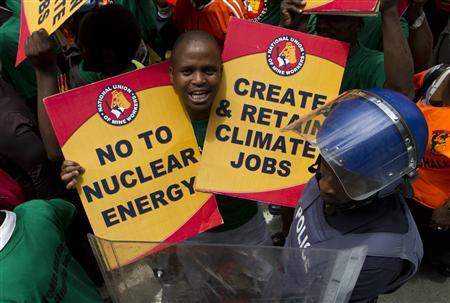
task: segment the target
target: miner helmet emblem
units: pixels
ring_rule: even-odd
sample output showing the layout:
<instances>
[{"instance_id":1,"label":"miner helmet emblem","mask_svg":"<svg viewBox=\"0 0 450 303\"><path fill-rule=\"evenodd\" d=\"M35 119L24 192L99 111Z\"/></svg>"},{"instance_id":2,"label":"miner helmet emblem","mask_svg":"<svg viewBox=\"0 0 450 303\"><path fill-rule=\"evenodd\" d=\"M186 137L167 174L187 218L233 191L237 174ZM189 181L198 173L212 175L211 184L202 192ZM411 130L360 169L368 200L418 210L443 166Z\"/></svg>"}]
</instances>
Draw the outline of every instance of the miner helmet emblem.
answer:
<instances>
[{"instance_id":1,"label":"miner helmet emblem","mask_svg":"<svg viewBox=\"0 0 450 303\"><path fill-rule=\"evenodd\" d=\"M266 57L268 65L272 71L280 75L285 76L290 76L295 74L302 68L305 63L305 50L303 46L298 39L290 36L282 36L273 40L270 44L266 52Z\"/></svg>"},{"instance_id":2,"label":"miner helmet emblem","mask_svg":"<svg viewBox=\"0 0 450 303\"><path fill-rule=\"evenodd\" d=\"M130 123L137 115L139 108L139 101L137 95L132 89L125 85L119 84L115 84L109 86L102 90L97 99L97 110L102 119L107 123L118 126L124 125Z\"/></svg>"}]
</instances>

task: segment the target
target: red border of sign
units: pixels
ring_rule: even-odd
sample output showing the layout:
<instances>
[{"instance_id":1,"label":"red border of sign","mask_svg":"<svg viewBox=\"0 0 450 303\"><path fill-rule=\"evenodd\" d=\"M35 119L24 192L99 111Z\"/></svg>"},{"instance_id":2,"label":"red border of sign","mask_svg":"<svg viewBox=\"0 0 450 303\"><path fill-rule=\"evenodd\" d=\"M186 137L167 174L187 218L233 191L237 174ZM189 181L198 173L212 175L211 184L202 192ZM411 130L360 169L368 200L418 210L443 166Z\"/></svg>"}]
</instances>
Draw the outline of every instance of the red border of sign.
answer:
<instances>
[{"instance_id":1,"label":"red border of sign","mask_svg":"<svg viewBox=\"0 0 450 303\"><path fill-rule=\"evenodd\" d=\"M305 10L305 12L328 12L332 11L341 12L375 12L378 4L378 0L366 0L348 1L336 0L331 2L323 4L323 5L315 7L311 9Z\"/></svg>"},{"instance_id":2,"label":"red border of sign","mask_svg":"<svg viewBox=\"0 0 450 303\"><path fill-rule=\"evenodd\" d=\"M274 26L266 25L264 29L265 35L256 34L262 29L260 23L239 19L232 17L229 23L228 32L233 32L233 35L227 35L222 56L224 62L249 55L253 55L257 53L265 53L270 43L274 40L273 36L284 36L288 35L294 37L300 41L304 47L307 54L322 58L335 63L342 67L346 67L347 55L349 48L349 44L323 37L315 37L315 39L310 39L310 35L297 31L290 30ZM317 43L318 40L322 40L327 43ZM255 34L248 35L249 32L253 32ZM245 27L245 31L239 30Z\"/></svg>"},{"instance_id":3,"label":"red border of sign","mask_svg":"<svg viewBox=\"0 0 450 303\"><path fill-rule=\"evenodd\" d=\"M374 0L365 1L361 0L356 1L335 1L328 3L322 5L314 8L305 10L305 12L312 13L319 13L323 12L324 14L328 12L333 12L337 13L342 12L349 13L353 12L357 13L361 12L365 13L365 12L369 13L373 12L375 15L378 4L378 1ZM404 14L409 4L409 0L398 0L398 10L399 16Z\"/></svg>"},{"instance_id":4,"label":"red border of sign","mask_svg":"<svg viewBox=\"0 0 450 303\"><path fill-rule=\"evenodd\" d=\"M93 100L69 104L70 100L78 98L82 98L87 95L99 95L104 88L110 85L117 84L122 84L126 85L136 92L146 89L162 86L167 86L171 85L169 74L169 62L168 61L114 77L69 91L64 93L48 97L44 99L44 105L47 111L52 113L52 116L62 116L67 117L63 120L50 118L53 127L57 129L56 136L60 145L62 147L80 126L97 113L97 103ZM151 72L151 78L145 75ZM65 106L60 106L61 103L65 103ZM116 80L120 77L120 81ZM70 114L67 113L69 110Z\"/></svg>"},{"instance_id":5,"label":"red border of sign","mask_svg":"<svg viewBox=\"0 0 450 303\"><path fill-rule=\"evenodd\" d=\"M217 194L225 195L234 197L267 203L275 204L288 207L296 207L306 185L306 183L287 188L276 190L260 192L248 193L234 193L228 192L229 193L214 192Z\"/></svg>"},{"instance_id":6,"label":"red border of sign","mask_svg":"<svg viewBox=\"0 0 450 303\"><path fill-rule=\"evenodd\" d=\"M16 59L16 67L24 60L26 59L25 46L25 41L31 34L27 23L26 20L25 12L23 0L21 2L21 10L20 25L20 29Z\"/></svg>"},{"instance_id":7,"label":"red border of sign","mask_svg":"<svg viewBox=\"0 0 450 303\"><path fill-rule=\"evenodd\" d=\"M202 221L205 221L201 218L208 218L213 219L212 222L215 222L223 220L217 207L217 203L214 195L212 195L198 211L184 224L176 231L171 235L161 242L168 242L166 243L155 242L156 246L148 251L136 257L125 262L121 266L127 265L139 260L147 256L157 252L181 241L189 238L195 235L199 234L198 230L208 231L207 230L217 226L216 224L201 225ZM111 269L117 268L116 266Z\"/></svg>"}]
</instances>

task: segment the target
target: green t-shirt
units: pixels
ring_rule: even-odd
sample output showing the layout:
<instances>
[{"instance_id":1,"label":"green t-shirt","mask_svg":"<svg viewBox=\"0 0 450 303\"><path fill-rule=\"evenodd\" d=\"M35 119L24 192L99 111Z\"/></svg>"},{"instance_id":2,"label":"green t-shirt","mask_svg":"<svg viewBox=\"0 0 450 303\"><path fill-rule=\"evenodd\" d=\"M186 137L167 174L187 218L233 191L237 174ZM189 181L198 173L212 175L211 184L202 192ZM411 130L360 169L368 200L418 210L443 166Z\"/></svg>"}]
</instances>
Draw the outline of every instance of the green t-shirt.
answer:
<instances>
[{"instance_id":1,"label":"green t-shirt","mask_svg":"<svg viewBox=\"0 0 450 303\"><path fill-rule=\"evenodd\" d=\"M225 223L224 224L208 231L212 232L220 232L234 229L246 223L255 216L258 210L258 207L256 202L238 198L220 195L216 195L219 210ZM202 149L205 139L208 120L193 120L192 123L198 146Z\"/></svg>"},{"instance_id":2,"label":"green t-shirt","mask_svg":"<svg viewBox=\"0 0 450 303\"><path fill-rule=\"evenodd\" d=\"M82 60L78 66L78 72L80 77L77 82L75 86L77 87L88 84L103 80L105 79L102 73L98 72L86 71L84 68L84 61ZM139 69L144 68L143 64L135 60L132 60L133 66L134 64L135 69Z\"/></svg>"},{"instance_id":3,"label":"green t-shirt","mask_svg":"<svg viewBox=\"0 0 450 303\"><path fill-rule=\"evenodd\" d=\"M13 12L14 16L20 17L21 11L21 0L6 0L5 2L7 7Z\"/></svg>"},{"instance_id":4,"label":"green t-shirt","mask_svg":"<svg viewBox=\"0 0 450 303\"><path fill-rule=\"evenodd\" d=\"M280 19L280 4L281 0L254 0L249 2L252 4L247 4L247 8L248 16L250 20L262 23L274 25L278 26ZM250 5L255 3L254 13ZM263 4L260 3L263 2Z\"/></svg>"},{"instance_id":5,"label":"green t-shirt","mask_svg":"<svg viewBox=\"0 0 450 303\"><path fill-rule=\"evenodd\" d=\"M367 17L363 17L364 24L362 30L358 34L358 40L361 44L370 49L381 51L383 51L383 46L382 21L381 16L379 13L377 16ZM409 36L409 28L407 20L401 16L400 21L404 35L407 39Z\"/></svg>"},{"instance_id":6,"label":"green t-shirt","mask_svg":"<svg viewBox=\"0 0 450 303\"><path fill-rule=\"evenodd\" d=\"M15 208L16 220L16 225L9 241L0 253L0 302L56 302L79 303L102 302L100 295L81 267L72 257L65 243L64 232L75 213L75 207L66 201L60 199L48 200L34 200L23 204Z\"/></svg>"},{"instance_id":7,"label":"green t-shirt","mask_svg":"<svg viewBox=\"0 0 450 303\"><path fill-rule=\"evenodd\" d=\"M150 43L149 38L149 33L154 30L156 30L156 26L157 10L155 3L151 0L114 0L114 3L117 4L122 5L129 9L137 19L140 29L142 38L146 43Z\"/></svg>"},{"instance_id":8,"label":"green t-shirt","mask_svg":"<svg viewBox=\"0 0 450 303\"><path fill-rule=\"evenodd\" d=\"M382 30L382 21L381 16L379 13L377 16L363 17L363 27L358 34L358 42L368 48L374 50L383 51ZM317 15L311 15L308 21L308 33L315 34L316 32ZM401 16L400 21L405 38L409 38L409 27L407 22L405 18Z\"/></svg>"},{"instance_id":9,"label":"green t-shirt","mask_svg":"<svg viewBox=\"0 0 450 303\"><path fill-rule=\"evenodd\" d=\"M13 15L2 25L0 27L0 51L1 73L2 78L13 86L20 96L26 99L35 98L37 94L37 88L35 72L31 64L26 60L21 63L17 68L15 66L18 43L20 28L20 17Z\"/></svg>"},{"instance_id":10,"label":"green t-shirt","mask_svg":"<svg viewBox=\"0 0 450 303\"><path fill-rule=\"evenodd\" d=\"M384 53L370 49L360 45L358 50L352 56L348 58L342 81L340 92L344 92L350 89L360 89L379 88L383 88L386 79L384 65Z\"/></svg>"},{"instance_id":11,"label":"green t-shirt","mask_svg":"<svg viewBox=\"0 0 450 303\"><path fill-rule=\"evenodd\" d=\"M379 88L383 88L386 79L384 65L384 53L379 51L367 48L360 43L357 44L359 48L352 56L348 58L343 77L340 90L340 93L344 92L350 89L360 89ZM312 14L308 21L308 33L315 34L316 32L316 26L317 16ZM380 22L381 27L381 18L379 18Z\"/></svg>"}]
</instances>

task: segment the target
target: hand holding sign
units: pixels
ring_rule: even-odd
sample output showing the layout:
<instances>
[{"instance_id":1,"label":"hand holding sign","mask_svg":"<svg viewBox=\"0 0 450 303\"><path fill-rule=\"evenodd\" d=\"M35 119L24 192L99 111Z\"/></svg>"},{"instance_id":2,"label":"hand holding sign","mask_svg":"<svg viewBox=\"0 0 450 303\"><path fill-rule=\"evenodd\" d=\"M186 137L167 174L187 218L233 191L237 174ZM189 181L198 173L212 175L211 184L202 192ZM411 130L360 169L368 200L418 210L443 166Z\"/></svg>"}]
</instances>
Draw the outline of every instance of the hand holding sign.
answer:
<instances>
[{"instance_id":1,"label":"hand holding sign","mask_svg":"<svg viewBox=\"0 0 450 303\"><path fill-rule=\"evenodd\" d=\"M302 0L282 0L280 6L280 21L279 26L286 28L299 30L303 31L302 26L307 24L308 18L303 16L303 10L306 5L306 1Z\"/></svg>"},{"instance_id":2,"label":"hand holding sign","mask_svg":"<svg viewBox=\"0 0 450 303\"><path fill-rule=\"evenodd\" d=\"M55 46L54 42L45 29L40 29L39 31L33 32L31 36L26 40L25 47L26 55L30 62L35 68L38 71L47 72L51 71L52 73L56 68L56 57Z\"/></svg>"},{"instance_id":3,"label":"hand holding sign","mask_svg":"<svg viewBox=\"0 0 450 303\"><path fill-rule=\"evenodd\" d=\"M17 53L16 62L16 66L20 64L26 57L25 52L25 42L32 33L41 29L43 29L51 35L59 27L88 0L25 0L27 1L21 0L21 19L19 43Z\"/></svg>"},{"instance_id":4,"label":"hand holding sign","mask_svg":"<svg viewBox=\"0 0 450 303\"><path fill-rule=\"evenodd\" d=\"M61 167L61 180L65 183L68 190L75 189L77 184L78 183L77 178L85 172L85 169L76 162L74 161L68 160L64 160L64 161Z\"/></svg>"}]
</instances>

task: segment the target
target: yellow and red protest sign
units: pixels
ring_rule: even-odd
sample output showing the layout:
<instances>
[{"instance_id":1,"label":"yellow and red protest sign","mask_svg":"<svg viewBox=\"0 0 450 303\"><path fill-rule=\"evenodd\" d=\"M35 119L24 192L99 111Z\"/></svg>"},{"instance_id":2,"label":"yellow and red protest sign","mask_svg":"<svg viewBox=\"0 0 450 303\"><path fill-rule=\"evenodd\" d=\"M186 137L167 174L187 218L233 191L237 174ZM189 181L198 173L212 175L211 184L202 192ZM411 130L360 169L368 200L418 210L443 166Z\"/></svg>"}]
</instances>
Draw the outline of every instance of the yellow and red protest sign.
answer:
<instances>
[{"instance_id":1,"label":"yellow and red protest sign","mask_svg":"<svg viewBox=\"0 0 450 303\"><path fill-rule=\"evenodd\" d=\"M199 167L200 155L191 123L169 80L168 65L164 63L109 79L47 98L44 103L65 157L78 162L87 170L79 180L78 191L95 234L100 237L113 240L178 242L223 223L214 196L210 194L200 193L194 190L195 177ZM139 252L132 252L129 257L135 257Z\"/></svg>"},{"instance_id":2,"label":"yellow and red protest sign","mask_svg":"<svg viewBox=\"0 0 450 303\"><path fill-rule=\"evenodd\" d=\"M64 22L84 4L88 0L22 0L21 5L21 20L19 41L16 62L16 66L22 62L26 58L25 51L25 42L31 33L40 29L45 29L50 34L57 30Z\"/></svg>"},{"instance_id":3,"label":"yellow and red protest sign","mask_svg":"<svg viewBox=\"0 0 450 303\"><path fill-rule=\"evenodd\" d=\"M380 0L308 0L304 9L305 13L310 13L339 14L362 15L373 15L377 13L379 9ZM400 16L404 13L408 5L409 0L398 0L398 9Z\"/></svg>"},{"instance_id":4,"label":"yellow and red protest sign","mask_svg":"<svg viewBox=\"0 0 450 303\"><path fill-rule=\"evenodd\" d=\"M304 9L305 12L312 13L345 13L368 14L374 14L378 11L379 5L380 0L308 0Z\"/></svg>"},{"instance_id":5,"label":"yellow and red protest sign","mask_svg":"<svg viewBox=\"0 0 450 303\"><path fill-rule=\"evenodd\" d=\"M214 192L258 201L290 206L295 206L304 186L311 176L307 168L314 163L317 155L317 150L294 133L282 132L281 129L304 115L332 100L338 95L349 49L347 44L333 40L248 21L232 19L230 23L223 53L224 65L224 76L218 96L214 102L209 121L200 169L197 179L196 188L201 191ZM304 131L313 133L317 131L318 125L305 125Z\"/></svg>"}]
</instances>

